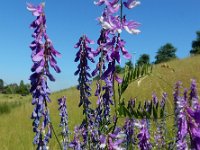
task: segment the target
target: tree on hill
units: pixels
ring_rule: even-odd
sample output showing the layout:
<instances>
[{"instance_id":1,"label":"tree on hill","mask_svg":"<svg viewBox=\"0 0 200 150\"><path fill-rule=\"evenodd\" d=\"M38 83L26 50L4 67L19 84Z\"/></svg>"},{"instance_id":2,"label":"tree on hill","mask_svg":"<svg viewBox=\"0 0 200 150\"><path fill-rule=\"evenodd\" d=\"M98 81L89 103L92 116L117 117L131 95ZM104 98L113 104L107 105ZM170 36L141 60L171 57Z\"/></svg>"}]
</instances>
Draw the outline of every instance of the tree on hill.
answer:
<instances>
[{"instance_id":1,"label":"tree on hill","mask_svg":"<svg viewBox=\"0 0 200 150\"><path fill-rule=\"evenodd\" d=\"M197 31L196 33L197 37L196 40L192 41L192 50L190 50L190 54L196 55L194 54L200 54L200 31Z\"/></svg>"},{"instance_id":2,"label":"tree on hill","mask_svg":"<svg viewBox=\"0 0 200 150\"><path fill-rule=\"evenodd\" d=\"M124 64L126 65L130 68L128 69L133 69L133 64L131 60L130 60Z\"/></svg>"},{"instance_id":3,"label":"tree on hill","mask_svg":"<svg viewBox=\"0 0 200 150\"><path fill-rule=\"evenodd\" d=\"M18 94L25 95L29 94L29 90L27 86L29 85L25 85L23 80L21 80L16 92L17 92Z\"/></svg>"},{"instance_id":4,"label":"tree on hill","mask_svg":"<svg viewBox=\"0 0 200 150\"><path fill-rule=\"evenodd\" d=\"M155 63L156 64L164 62L177 58L176 54L175 54L177 50L171 43L168 43L160 47L158 51L156 56L155 57L156 60Z\"/></svg>"},{"instance_id":5,"label":"tree on hill","mask_svg":"<svg viewBox=\"0 0 200 150\"><path fill-rule=\"evenodd\" d=\"M118 73L122 73L123 69L120 65L116 65L115 72Z\"/></svg>"},{"instance_id":6,"label":"tree on hill","mask_svg":"<svg viewBox=\"0 0 200 150\"><path fill-rule=\"evenodd\" d=\"M150 62L150 56L147 54L144 54L140 55L139 59L137 61L137 65L142 65L151 63Z\"/></svg>"},{"instance_id":7,"label":"tree on hill","mask_svg":"<svg viewBox=\"0 0 200 150\"><path fill-rule=\"evenodd\" d=\"M2 92L4 87L4 83L3 79L0 79L0 92Z\"/></svg>"}]
</instances>

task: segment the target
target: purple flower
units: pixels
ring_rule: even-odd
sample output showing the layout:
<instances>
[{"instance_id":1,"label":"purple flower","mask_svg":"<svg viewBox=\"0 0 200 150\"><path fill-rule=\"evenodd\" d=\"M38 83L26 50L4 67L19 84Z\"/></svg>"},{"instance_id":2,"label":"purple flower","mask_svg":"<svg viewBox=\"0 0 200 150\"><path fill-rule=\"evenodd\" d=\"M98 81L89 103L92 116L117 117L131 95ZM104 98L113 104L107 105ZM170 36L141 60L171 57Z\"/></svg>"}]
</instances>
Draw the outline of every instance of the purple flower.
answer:
<instances>
[{"instance_id":1,"label":"purple flower","mask_svg":"<svg viewBox=\"0 0 200 150\"><path fill-rule=\"evenodd\" d=\"M106 147L107 141L107 137L104 135L100 135L100 148L103 149Z\"/></svg>"},{"instance_id":2,"label":"purple flower","mask_svg":"<svg viewBox=\"0 0 200 150\"><path fill-rule=\"evenodd\" d=\"M37 17L44 13L43 10L43 9L45 5L45 3L43 3L39 4L41 5L35 6L29 3L27 3L27 9L33 13L33 15Z\"/></svg>"},{"instance_id":3,"label":"purple flower","mask_svg":"<svg viewBox=\"0 0 200 150\"><path fill-rule=\"evenodd\" d=\"M62 130L61 134L63 138L63 149L66 150L68 146L68 136L69 132L68 129L69 131L68 126L68 116L66 102L66 98L64 95L62 98L58 99L59 109L57 109L61 112L60 113L61 118L60 123L61 128L62 126Z\"/></svg>"},{"instance_id":4,"label":"purple flower","mask_svg":"<svg viewBox=\"0 0 200 150\"><path fill-rule=\"evenodd\" d=\"M121 144L124 142L126 135L122 132L120 128L116 128L114 132L113 133L109 133L108 136L108 150L115 150L122 149L122 148Z\"/></svg>"},{"instance_id":5,"label":"purple flower","mask_svg":"<svg viewBox=\"0 0 200 150\"><path fill-rule=\"evenodd\" d=\"M126 8L131 9L135 7L140 4L140 2L136 0L126 0L128 1L123 3L125 7L128 7Z\"/></svg>"},{"instance_id":6,"label":"purple flower","mask_svg":"<svg viewBox=\"0 0 200 150\"><path fill-rule=\"evenodd\" d=\"M165 144L164 138L165 138L163 134L162 127L161 125L157 124L157 127L155 132L154 133L155 144L157 148L163 148Z\"/></svg>"},{"instance_id":7,"label":"purple flower","mask_svg":"<svg viewBox=\"0 0 200 150\"><path fill-rule=\"evenodd\" d=\"M123 28L124 29L130 34L139 34L141 31L138 29L137 29L140 25L140 24L134 21L128 21L126 20L126 16L124 16L122 20L122 24Z\"/></svg>"},{"instance_id":8,"label":"purple flower","mask_svg":"<svg viewBox=\"0 0 200 150\"><path fill-rule=\"evenodd\" d=\"M155 93L153 93L152 98L153 104L156 105L158 104L158 99Z\"/></svg>"},{"instance_id":9,"label":"purple flower","mask_svg":"<svg viewBox=\"0 0 200 150\"><path fill-rule=\"evenodd\" d=\"M194 121L200 125L200 105L198 105L197 109L194 109L187 107L187 112L191 118L192 117L194 120Z\"/></svg>"},{"instance_id":10,"label":"purple flower","mask_svg":"<svg viewBox=\"0 0 200 150\"><path fill-rule=\"evenodd\" d=\"M198 99L197 88L196 81L193 79L191 83L190 92L191 90L190 95L190 99L192 107L192 108L197 109L198 103Z\"/></svg>"},{"instance_id":11,"label":"purple flower","mask_svg":"<svg viewBox=\"0 0 200 150\"><path fill-rule=\"evenodd\" d=\"M36 18L30 25L31 29L35 29L33 35L32 33L32 37L35 39L34 40L30 45L30 47L32 51L31 57L34 64L33 65L31 69L33 73L30 77L31 83L31 87L30 91L32 94L33 99L32 100L32 105L35 105L34 111L32 112L33 126L33 130L35 133L35 135L33 143L37 145L38 145L38 149L42 148L43 149L47 149L47 145L51 136L51 125L48 107L47 106L47 102L51 102L50 97L49 99L50 91L47 84L47 79L48 77L51 81L55 81L54 77L50 74L49 68L49 64L55 71L59 73L60 69L57 65L57 63L54 57L56 56L60 56L60 53L54 49L53 45L46 32L46 20L43 8L44 8L44 3L41 4L37 6L33 6L32 4L27 4L27 9L32 12L32 14L37 17ZM47 133L44 132L47 131Z\"/></svg>"},{"instance_id":12,"label":"purple flower","mask_svg":"<svg viewBox=\"0 0 200 150\"><path fill-rule=\"evenodd\" d=\"M74 132L74 137L72 141L69 145L69 147L74 149L77 150L82 150L81 145L80 136L80 132L79 127L75 127Z\"/></svg>"},{"instance_id":13,"label":"purple flower","mask_svg":"<svg viewBox=\"0 0 200 150\"><path fill-rule=\"evenodd\" d=\"M103 116L106 120L107 121L109 122L110 112L110 105L113 105L113 101L112 99L113 93L112 78L111 76L104 79L104 80L106 84L103 88L102 86L104 93L102 99L103 97L103 103L102 101L103 105L103 115L105 116Z\"/></svg>"},{"instance_id":14,"label":"purple flower","mask_svg":"<svg viewBox=\"0 0 200 150\"><path fill-rule=\"evenodd\" d=\"M146 121L145 120L141 120L139 124L139 129L140 131L139 134L137 135L138 141L139 139L138 146L141 150L148 150L152 149L152 146L149 140L150 140L150 135L148 130Z\"/></svg>"},{"instance_id":15,"label":"purple flower","mask_svg":"<svg viewBox=\"0 0 200 150\"><path fill-rule=\"evenodd\" d=\"M124 129L126 136L126 141L127 149L129 149L127 148L131 146L130 145L134 144L134 136L133 138L134 134L134 119L126 119L124 127Z\"/></svg>"},{"instance_id":16,"label":"purple flower","mask_svg":"<svg viewBox=\"0 0 200 150\"><path fill-rule=\"evenodd\" d=\"M181 87L182 83L180 82L181 81L177 82L175 86L175 90L173 94L174 100L174 111L175 117L174 118L175 126L177 126L178 122L178 114L179 110L177 102L180 101L181 98L180 93L180 89L182 86Z\"/></svg>"},{"instance_id":17,"label":"purple flower","mask_svg":"<svg viewBox=\"0 0 200 150\"><path fill-rule=\"evenodd\" d=\"M190 119L188 124L189 128L190 137L191 143L191 150L199 150L200 148L200 125L196 123Z\"/></svg>"},{"instance_id":18,"label":"purple flower","mask_svg":"<svg viewBox=\"0 0 200 150\"><path fill-rule=\"evenodd\" d=\"M90 102L88 98L91 94L90 95L90 90L91 90L89 86L90 82L92 82L88 79L92 77L88 71L90 69L88 65L88 59L92 62L94 63L94 59L93 51L88 45L88 44L92 44L94 43L92 40L88 39L88 37L84 35L85 36L80 37L80 38L78 42L74 47L77 48L79 48L79 50L76 55L75 62L80 61L79 66L78 64L77 71L73 74L78 75L79 73L79 77L78 80L79 84L77 88L80 90L80 99L79 108L83 103L84 105L84 107L89 107L87 106L91 103ZM85 109L84 111L86 111Z\"/></svg>"},{"instance_id":19,"label":"purple flower","mask_svg":"<svg viewBox=\"0 0 200 150\"><path fill-rule=\"evenodd\" d=\"M167 97L167 93L163 93L162 95L162 99L160 105L161 108L164 109L166 103Z\"/></svg>"},{"instance_id":20,"label":"purple flower","mask_svg":"<svg viewBox=\"0 0 200 150\"><path fill-rule=\"evenodd\" d=\"M114 16L110 15L108 11L107 10L106 8L102 16L99 17L98 20L104 30L108 30L112 33L114 34L115 33L120 33L122 32L122 28L120 18L119 16Z\"/></svg>"},{"instance_id":21,"label":"purple flower","mask_svg":"<svg viewBox=\"0 0 200 150\"><path fill-rule=\"evenodd\" d=\"M94 4L99 6L105 4L108 11L108 12L112 14L117 12L119 10L120 6L121 5L117 2L120 0L114 0L110 2L109 0L99 0L98 2L94 2Z\"/></svg>"},{"instance_id":22,"label":"purple flower","mask_svg":"<svg viewBox=\"0 0 200 150\"><path fill-rule=\"evenodd\" d=\"M178 120L178 128L177 137L177 141L176 146L178 150L188 149L187 140L186 142L186 137L188 132L187 130L188 128L186 116L185 112L180 112Z\"/></svg>"}]
</instances>

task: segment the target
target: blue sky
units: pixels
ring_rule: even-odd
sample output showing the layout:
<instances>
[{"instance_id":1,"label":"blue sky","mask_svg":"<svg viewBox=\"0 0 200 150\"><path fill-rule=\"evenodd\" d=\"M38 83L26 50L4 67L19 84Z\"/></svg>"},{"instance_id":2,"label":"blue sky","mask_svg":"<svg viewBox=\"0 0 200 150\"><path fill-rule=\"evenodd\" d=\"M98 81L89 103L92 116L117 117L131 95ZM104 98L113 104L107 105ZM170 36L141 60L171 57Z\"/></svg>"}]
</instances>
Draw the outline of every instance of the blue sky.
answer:
<instances>
[{"instance_id":1,"label":"blue sky","mask_svg":"<svg viewBox=\"0 0 200 150\"><path fill-rule=\"evenodd\" d=\"M146 53L150 55L152 62L159 47L168 42L172 43L177 49L177 57L182 58L189 56L189 51L191 48L191 43L196 37L195 31L200 30L200 21L199 12L200 0L141 0L141 5L131 10L125 10L124 13L127 14L127 18L133 20L140 22L142 24L140 28L142 34L138 35L130 35L124 31L121 37L127 41L126 48L131 53L136 52L136 58L138 58L141 54ZM46 5L45 9L47 20L47 32L57 50L62 53L62 58L58 59L58 64L62 70L61 74L56 74L53 69L52 72L57 81L49 84L52 90L57 90L69 87L77 84L77 78L73 75L76 69L77 64L73 62L76 51L73 47L74 45L82 34L86 34L92 39L96 41L99 35L100 27L95 19L101 15L103 7L98 7L93 4L93 0L46 0ZM16 0L12 1L5 0L1 0L0 11L0 53L0 76L7 84L12 83L18 83L22 80L29 84L29 77L31 73L30 69L32 65L30 56L31 52L29 45L32 40L31 35L33 31L29 28L29 24L35 19L30 12L26 10L26 0ZM43 2L38 0L30 0L29 2L36 4ZM122 59L122 66L126 60ZM90 68L94 69L94 65ZM98 45L94 45L95 48Z\"/></svg>"}]
</instances>

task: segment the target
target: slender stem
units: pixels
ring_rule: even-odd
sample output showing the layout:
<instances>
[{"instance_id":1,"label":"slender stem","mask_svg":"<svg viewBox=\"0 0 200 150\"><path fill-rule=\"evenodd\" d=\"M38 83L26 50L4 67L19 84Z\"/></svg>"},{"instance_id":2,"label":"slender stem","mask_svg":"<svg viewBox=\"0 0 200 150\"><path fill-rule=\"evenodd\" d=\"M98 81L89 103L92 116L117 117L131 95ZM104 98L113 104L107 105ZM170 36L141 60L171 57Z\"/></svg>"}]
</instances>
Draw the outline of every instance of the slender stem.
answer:
<instances>
[{"instance_id":1,"label":"slender stem","mask_svg":"<svg viewBox=\"0 0 200 150\"><path fill-rule=\"evenodd\" d=\"M61 143L60 143L58 138L53 127L53 125L50 121L50 126L52 130L54 135L55 135L57 143L58 143L61 150L63 149Z\"/></svg>"},{"instance_id":2,"label":"slender stem","mask_svg":"<svg viewBox=\"0 0 200 150\"><path fill-rule=\"evenodd\" d=\"M122 24L122 22L123 10L123 4L122 0L120 2L120 20Z\"/></svg>"}]
</instances>

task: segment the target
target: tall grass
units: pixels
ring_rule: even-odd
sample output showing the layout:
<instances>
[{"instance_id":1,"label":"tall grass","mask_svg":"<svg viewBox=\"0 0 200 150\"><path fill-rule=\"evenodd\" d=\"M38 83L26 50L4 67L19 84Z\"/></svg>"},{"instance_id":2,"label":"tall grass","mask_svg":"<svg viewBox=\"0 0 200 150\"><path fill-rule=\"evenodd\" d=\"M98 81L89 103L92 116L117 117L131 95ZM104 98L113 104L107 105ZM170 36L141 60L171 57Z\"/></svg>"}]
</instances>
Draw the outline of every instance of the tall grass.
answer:
<instances>
[{"instance_id":1,"label":"tall grass","mask_svg":"<svg viewBox=\"0 0 200 150\"><path fill-rule=\"evenodd\" d=\"M0 115L6 113L10 113L12 109L15 109L13 108L21 106L22 103L18 101L14 102L6 102L0 103Z\"/></svg>"}]
</instances>

